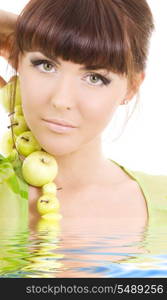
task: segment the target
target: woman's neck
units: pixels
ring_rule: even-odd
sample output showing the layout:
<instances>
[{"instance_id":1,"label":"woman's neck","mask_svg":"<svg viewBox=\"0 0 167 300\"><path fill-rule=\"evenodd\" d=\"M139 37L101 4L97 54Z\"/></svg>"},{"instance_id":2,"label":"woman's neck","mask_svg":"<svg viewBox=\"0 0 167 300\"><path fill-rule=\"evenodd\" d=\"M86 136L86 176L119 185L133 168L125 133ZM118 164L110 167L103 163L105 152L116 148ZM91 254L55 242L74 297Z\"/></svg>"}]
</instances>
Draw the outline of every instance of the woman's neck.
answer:
<instances>
[{"instance_id":1,"label":"woman's neck","mask_svg":"<svg viewBox=\"0 0 167 300\"><path fill-rule=\"evenodd\" d=\"M58 165L58 174L55 180L56 185L65 189L72 189L79 186L85 186L97 182L97 180L100 176L105 166L107 160L104 156L103 152L100 138L99 138L83 146L79 151L73 152L67 155L55 157L57 161Z\"/></svg>"}]
</instances>

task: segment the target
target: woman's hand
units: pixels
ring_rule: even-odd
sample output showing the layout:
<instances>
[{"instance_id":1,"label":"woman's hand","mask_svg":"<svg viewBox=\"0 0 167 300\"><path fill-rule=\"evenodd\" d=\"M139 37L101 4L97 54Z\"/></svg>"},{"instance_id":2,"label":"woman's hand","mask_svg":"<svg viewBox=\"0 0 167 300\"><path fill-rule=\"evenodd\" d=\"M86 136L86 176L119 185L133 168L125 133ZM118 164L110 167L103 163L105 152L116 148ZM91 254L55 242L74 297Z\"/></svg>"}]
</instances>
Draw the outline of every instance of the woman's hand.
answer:
<instances>
[{"instance_id":1,"label":"woman's hand","mask_svg":"<svg viewBox=\"0 0 167 300\"><path fill-rule=\"evenodd\" d=\"M1 56L7 60L9 59L11 47L11 40L9 39L8 38L13 31L14 31L17 18L17 15L6 11L0 10L0 56ZM0 88L6 85L6 81L0 76ZM12 66L12 61L11 64Z\"/></svg>"},{"instance_id":2,"label":"woman's hand","mask_svg":"<svg viewBox=\"0 0 167 300\"><path fill-rule=\"evenodd\" d=\"M17 15L10 12L4 11L5 10L0 10L0 56L1 56L8 60L8 59L10 55L10 45L11 47L10 39L7 38L14 32L16 21L18 16Z\"/></svg>"}]
</instances>

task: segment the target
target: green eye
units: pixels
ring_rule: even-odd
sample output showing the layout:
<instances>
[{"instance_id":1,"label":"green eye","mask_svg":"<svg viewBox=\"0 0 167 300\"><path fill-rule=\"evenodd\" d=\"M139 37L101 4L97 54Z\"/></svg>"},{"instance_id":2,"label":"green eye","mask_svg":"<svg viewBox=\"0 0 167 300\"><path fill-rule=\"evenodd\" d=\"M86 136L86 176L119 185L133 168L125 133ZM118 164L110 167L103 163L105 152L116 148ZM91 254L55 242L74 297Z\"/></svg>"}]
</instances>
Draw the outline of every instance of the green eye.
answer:
<instances>
[{"instance_id":1,"label":"green eye","mask_svg":"<svg viewBox=\"0 0 167 300\"><path fill-rule=\"evenodd\" d=\"M56 66L51 63L50 61L41 59L32 59L30 60L33 66L33 67L37 68L40 72L47 73L53 73L54 69L56 70Z\"/></svg>"},{"instance_id":2,"label":"green eye","mask_svg":"<svg viewBox=\"0 0 167 300\"><path fill-rule=\"evenodd\" d=\"M110 84L111 82L111 80L106 77L101 75L101 74L96 73L92 73L88 75L89 80L89 84L90 83L95 86L106 86Z\"/></svg>"},{"instance_id":3,"label":"green eye","mask_svg":"<svg viewBox=\"0 0 167 300\"><path fill-rule=\"evenodd\" d=\"M96 75L92 74L93 75L90 75L91 82L93 83L97 83L99 79L100 78Z\"/></svg>"},{"instance_id":4,"label":"green eye","mask_svg":"<svg viewBox=\"0 0 167 300\"><path fill-rule=\"evenodd\" d=\"M46 62L43 64L43 66L46 72L47 71L51 71L53 67L50 63Z\"/></svg>"}]
</instances>

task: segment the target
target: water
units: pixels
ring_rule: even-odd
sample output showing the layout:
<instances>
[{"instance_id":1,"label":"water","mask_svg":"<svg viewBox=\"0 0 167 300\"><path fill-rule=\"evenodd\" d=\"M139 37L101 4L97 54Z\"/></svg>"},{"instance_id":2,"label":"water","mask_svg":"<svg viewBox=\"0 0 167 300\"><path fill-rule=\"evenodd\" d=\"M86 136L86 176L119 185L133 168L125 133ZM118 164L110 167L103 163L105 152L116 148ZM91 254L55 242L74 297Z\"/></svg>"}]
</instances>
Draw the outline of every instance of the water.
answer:
<instances>
[{"instance_id":1,"label":"water","mask_svg":"<svg viewBox=\"0 0 167 300\"><path fill-rule=\"evenodd\" d=\"M23 230L19 228L4 230L0 230L0 278L35 278L92 277L128 278L133 277L167 277L167 234L166 225L157 231L149 230L148 225L139 232L126 232L126 228L122 233L119 228L114 228L111 234L99 231L86 231L76 228L72 231L67 228L63 231L59 223L48 223L44 221L40 221L35 230Z\"/></svg>"}]
</instances>

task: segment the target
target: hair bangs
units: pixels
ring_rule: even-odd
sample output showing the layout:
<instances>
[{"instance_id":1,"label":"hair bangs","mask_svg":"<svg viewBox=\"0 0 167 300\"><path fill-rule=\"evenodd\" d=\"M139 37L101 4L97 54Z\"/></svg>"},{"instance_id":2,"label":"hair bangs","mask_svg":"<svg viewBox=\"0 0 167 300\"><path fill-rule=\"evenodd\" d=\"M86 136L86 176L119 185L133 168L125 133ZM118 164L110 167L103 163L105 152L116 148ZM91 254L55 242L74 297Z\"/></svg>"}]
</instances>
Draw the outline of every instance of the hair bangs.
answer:
<instances>
[{"instance_id":1,"label":"hair bangs","mask_svg":"<svg viewBox=\"0 0 167 300\"><path fill-rule=\"evenodd\" d=\"M105 1L91 0L81 0L75 1L71 0L43 1L40 0L36 1L30 1L18 18L18 22L16 32L17 43L19 52L30 51L39 51L53 60L58 57L75 63L82 64L93 69L93 67L98 68L104 68L120 74L128 74L129 55L122 27L119 20L113 10L108 11Z\"/></svg>"}]
</instances>

